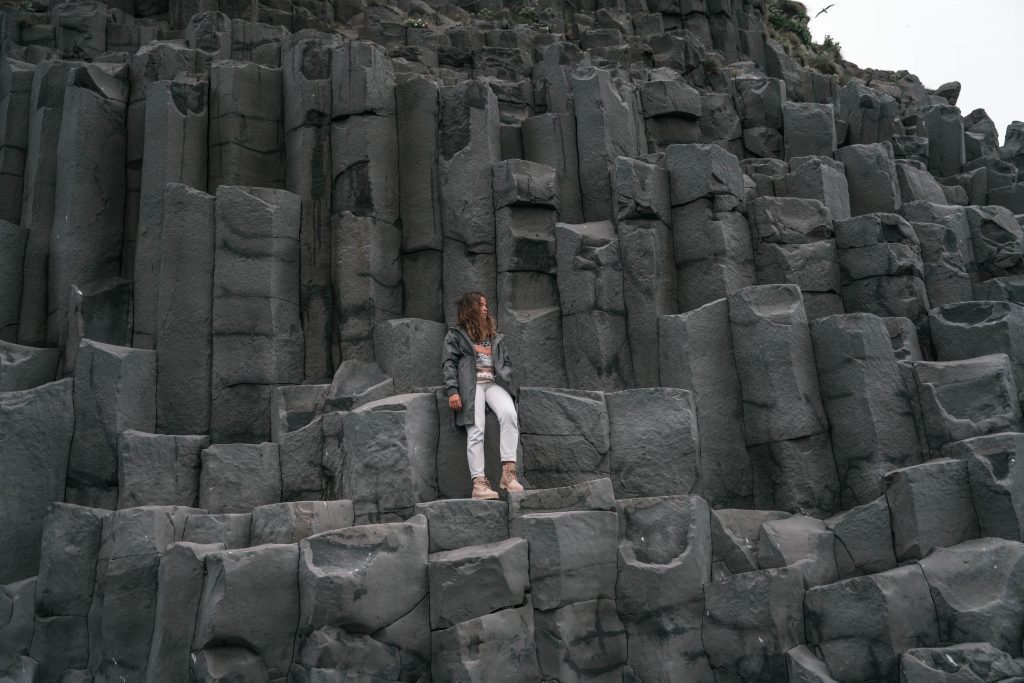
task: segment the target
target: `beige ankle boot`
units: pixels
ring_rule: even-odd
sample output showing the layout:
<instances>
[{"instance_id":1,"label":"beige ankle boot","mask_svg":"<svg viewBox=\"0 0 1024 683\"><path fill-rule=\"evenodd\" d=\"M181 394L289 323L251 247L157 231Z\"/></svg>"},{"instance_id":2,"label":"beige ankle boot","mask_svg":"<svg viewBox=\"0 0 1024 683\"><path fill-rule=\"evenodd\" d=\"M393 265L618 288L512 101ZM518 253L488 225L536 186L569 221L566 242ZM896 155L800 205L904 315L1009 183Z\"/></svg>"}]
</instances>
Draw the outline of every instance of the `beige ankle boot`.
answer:
<instances>
[{"instance_id":1,"label":"beige ankle boot","mask_svg":"<svg viewBox=\"0 0 1024 683\"><path fill-rule=\"evenodd\" d=\"M510 493L518 493L524 490L523 486L519 483L516 477L516 462L502 462L502 474L500 482L500 488L504 489Z\"/></svg>"},{"instance_id":2,"label":"beige ankle boot","mask_svg":"<svg viewBox=\"0 0 1024 683\"><path fill-rule=\"evenodd\" d=\"M486 477L481 476L473 479L473 483L472 498L482 500L494 500L499 497L498 493L490 488L489 483Z\"/></svg>"}]
</instances>

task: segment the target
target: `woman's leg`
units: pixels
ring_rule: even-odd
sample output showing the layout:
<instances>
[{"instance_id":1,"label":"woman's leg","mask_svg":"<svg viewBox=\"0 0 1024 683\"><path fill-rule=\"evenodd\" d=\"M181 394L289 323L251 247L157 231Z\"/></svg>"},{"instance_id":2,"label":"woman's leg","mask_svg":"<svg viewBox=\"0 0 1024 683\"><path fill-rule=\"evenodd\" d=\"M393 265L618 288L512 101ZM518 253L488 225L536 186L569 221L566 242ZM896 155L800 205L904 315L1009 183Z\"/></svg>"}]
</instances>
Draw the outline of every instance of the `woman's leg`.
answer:
<instances>
[{"instance_id":1,"label":"woman's leg","mask_svg":"<svg viewBox=\"0 0 1024 683\"><path fill-rule=\"evenodd\" d=\"M464 409L473 409L474 421L467 425L467 459L472 480L484 476L485 461L484 457L485 401L485 390L486 384L477 384L475 394L474 406L465 406Z\"/></svg>"},{"instance_id":2,"label":"woman's leg","mask_svg":"<svg viewBox=\"0 0 1024 683\"><path fill-rule=\"evenodd\" d=\"M487 383L485 392L480 392L478 387L478 394L484 394L486 402L491 408L499 421L500 437L500 458L502 462L515 462L519 436L518 418L513 400L506 390L495 383Z\"/></svg>"}]
</instances>

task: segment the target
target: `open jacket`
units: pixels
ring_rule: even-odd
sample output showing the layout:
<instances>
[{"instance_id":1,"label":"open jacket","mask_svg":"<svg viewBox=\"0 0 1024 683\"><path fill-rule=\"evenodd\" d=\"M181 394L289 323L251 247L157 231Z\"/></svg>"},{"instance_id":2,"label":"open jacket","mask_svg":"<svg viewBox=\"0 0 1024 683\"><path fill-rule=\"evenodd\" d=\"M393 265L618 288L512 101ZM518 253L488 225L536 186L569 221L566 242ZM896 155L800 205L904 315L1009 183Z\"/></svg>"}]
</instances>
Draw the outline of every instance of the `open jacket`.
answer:
<instances>
[{"instance_id":1,"label":"open jacket","mask_svg":"<svg viewBox=\"0 0 1024 683\"><path fill-rule=\"evenodd\" d=\"M459 393L463 406L462 410L453 411L453 424L463 427L473 423L475 418L476 359L474 346L468 334L460 327L453 327L448 330L444 342L442 361L442 370L447 396ZM512 361L507 349L503 342L503 337L499 332L492 340L491 345L496 383L507 391L515 399L517 394L515 385L512 379Z\"/></svg>"}]
</instances>

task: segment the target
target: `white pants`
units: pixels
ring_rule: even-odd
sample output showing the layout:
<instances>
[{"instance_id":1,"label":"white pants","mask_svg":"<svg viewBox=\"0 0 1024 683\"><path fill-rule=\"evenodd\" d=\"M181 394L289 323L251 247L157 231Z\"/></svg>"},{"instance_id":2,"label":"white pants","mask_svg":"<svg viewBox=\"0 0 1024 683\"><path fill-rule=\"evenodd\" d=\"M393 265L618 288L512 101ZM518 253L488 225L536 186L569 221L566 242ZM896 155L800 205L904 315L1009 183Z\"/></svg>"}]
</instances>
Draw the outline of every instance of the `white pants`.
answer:
<instances>
[{"instance_id":1,"label":"white pants","mask_svg":"<svg viewBox=\"0 0 1024 683\"><path fill-rule=\"evenodd\" d=\"M502 462L510 461L515 462L519 435L518 420L513 400L506 390L494 382L476 383L474 414L474 423L467 425L467 457L471 478L484 477L484 446L486 406L490 406L499 421L500 438L500 458Z\"/></svg>"}]
</instances>

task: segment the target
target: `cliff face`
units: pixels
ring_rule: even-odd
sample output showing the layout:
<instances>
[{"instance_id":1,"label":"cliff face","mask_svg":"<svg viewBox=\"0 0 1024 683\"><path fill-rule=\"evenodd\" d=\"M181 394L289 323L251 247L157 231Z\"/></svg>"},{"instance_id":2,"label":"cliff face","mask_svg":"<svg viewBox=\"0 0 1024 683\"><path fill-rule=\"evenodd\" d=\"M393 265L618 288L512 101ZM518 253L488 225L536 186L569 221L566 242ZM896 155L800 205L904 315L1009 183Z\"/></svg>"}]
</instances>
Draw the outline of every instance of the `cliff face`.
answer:
<instances>
[{"instance_id":1,"label":"cliff face","mask_svg":"<svg viewBox=\"0 0 1024 683\"><path fill-rule=\"evenodd\" d=\"M610 4L325 0L75 2L0 4L0 584L0 679L19 681L582 681L999 681L1024 676L1024 430L1019 392L1024 391L1024 124L1012 124L1003 145L983 110L961 116L955 83L929 93L913 75L858 69L831 47L803 45L799 3L752 0L634 0ZM519 467L527 492L471 501L464 432L452 429L439 357L461 293L484 292L512 358L518 391ZM498 421L487 415L488 477L498 482Z\"/></svg>"}]
</instances>

